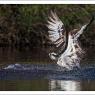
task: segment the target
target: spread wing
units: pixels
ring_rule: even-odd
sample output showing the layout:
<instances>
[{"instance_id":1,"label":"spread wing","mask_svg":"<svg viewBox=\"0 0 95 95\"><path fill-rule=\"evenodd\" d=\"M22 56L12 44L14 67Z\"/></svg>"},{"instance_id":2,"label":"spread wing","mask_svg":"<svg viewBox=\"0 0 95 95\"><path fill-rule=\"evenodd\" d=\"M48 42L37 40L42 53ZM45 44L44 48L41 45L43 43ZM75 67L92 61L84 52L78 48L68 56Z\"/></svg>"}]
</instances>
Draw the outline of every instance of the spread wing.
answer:
<instances>
[{"instance_id":1,"label":"spread wing","mask_svg":"<svg viewBox=\"0 0 95 95\"><path fill-rule=\"evenodd\" d=\"M92 16L91 20L86 24L82 26L80 30L76 33L74 35L74 40L77 40L80 36L81 35L82 35L84 31L86 31L89 26L91 25L94 20L94 16Z\"/></svg>"},{"instance_id":2,"label":"spread wing","mask_svg":"<svg viewBox=\"0 0 95 95\"><path fill-rule=\"evenodd\" d=\"M48 32L49 34L49 39L53 45L54 44L57 48L58 47L61 45L65 45L66 37L65 33L65 29L64 25L57 15L56 13L51 12L51 16L49 16L48 25L47 26L49 30Z\"/></svg>"}]
</instances>

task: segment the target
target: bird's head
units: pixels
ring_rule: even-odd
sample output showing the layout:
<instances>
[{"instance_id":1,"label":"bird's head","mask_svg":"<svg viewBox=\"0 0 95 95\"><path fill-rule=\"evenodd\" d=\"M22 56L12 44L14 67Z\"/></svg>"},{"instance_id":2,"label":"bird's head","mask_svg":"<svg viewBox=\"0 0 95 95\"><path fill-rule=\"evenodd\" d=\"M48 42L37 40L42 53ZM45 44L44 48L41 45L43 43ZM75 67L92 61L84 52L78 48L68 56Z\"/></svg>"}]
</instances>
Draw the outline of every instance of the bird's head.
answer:
<instances>
[{"instance_id":1,"label":"bird's head","mask_svg":"<svg viewBox=\"0 0 95 95\"><path fill-rule=\"evenodd\" d=\"M53 60L54 60L58 59L56 57L57 54L53 52L51 53L49 53L49 57Z\"/></svg>"}]
</instances>

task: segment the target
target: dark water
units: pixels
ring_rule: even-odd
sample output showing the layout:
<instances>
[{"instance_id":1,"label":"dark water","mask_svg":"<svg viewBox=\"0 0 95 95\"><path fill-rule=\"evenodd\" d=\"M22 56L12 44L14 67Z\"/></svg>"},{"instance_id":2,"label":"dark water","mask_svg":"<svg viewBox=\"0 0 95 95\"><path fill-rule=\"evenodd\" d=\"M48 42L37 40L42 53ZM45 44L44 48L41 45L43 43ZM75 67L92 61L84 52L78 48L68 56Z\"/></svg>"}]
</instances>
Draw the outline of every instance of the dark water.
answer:
<instances>
[{"instance_id":1,"label":"dark water","mask_svg":"<svg viewBox=\"0 0 95 95\"><path fill-rule=\"evenodd\" d=\"M59 67L55 64L49 59L47 53L46 54L45 50L39 49L33 49L32 51L28 50L16 50L14 49L12 50L8 48L0 48L0 88L1 92L2 90L11 91L9 90L16 91L42 91L57 90L72 91L70 90L78 91L82 90L83 91L94 91L95 89L95 50L90 49L88 52L88 55L86 56L85 57L81 63L81 67L80 69L74 68L74 70L70 71L63 71L63 69Z\"/></svg>"}]
</instances>

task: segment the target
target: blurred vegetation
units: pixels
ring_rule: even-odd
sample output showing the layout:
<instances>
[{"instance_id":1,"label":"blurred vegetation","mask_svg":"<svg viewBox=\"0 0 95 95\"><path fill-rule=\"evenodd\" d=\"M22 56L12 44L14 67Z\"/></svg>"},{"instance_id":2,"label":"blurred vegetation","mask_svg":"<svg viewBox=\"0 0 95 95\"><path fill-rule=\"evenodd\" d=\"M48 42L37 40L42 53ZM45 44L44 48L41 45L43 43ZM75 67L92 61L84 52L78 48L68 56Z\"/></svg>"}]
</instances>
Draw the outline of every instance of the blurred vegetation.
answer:
<instances>
[{"instance_id":1,"label":"blurred vegetation","mask_svg":"<svg viewBox=\"0 0 95 95\"><path fill-rule=\"evenodd\" d=\"M48 30L46 26L47 20L51 10L55 10L58 15L60 18L64 23L67 31L70 31L75 28L79 28L86 23L91 19L91 15L94 15L95 13L95 5L82 5L84 4L78 5L69 5L71 4L65 5L47 5L49 4L43 5L38 5L34 4L36 5L0 5L0 45L1 47L5 46L18 47L27 47L25 46L32 47L44 47L48 46L47 42L48 42L47 36L47 32ZM95 31L94 22L91 27L90 27L88 31L83 34L80 40L82 41L83 45L88 46L86 47L95 45Z\"/></svg>"}]
</instances>

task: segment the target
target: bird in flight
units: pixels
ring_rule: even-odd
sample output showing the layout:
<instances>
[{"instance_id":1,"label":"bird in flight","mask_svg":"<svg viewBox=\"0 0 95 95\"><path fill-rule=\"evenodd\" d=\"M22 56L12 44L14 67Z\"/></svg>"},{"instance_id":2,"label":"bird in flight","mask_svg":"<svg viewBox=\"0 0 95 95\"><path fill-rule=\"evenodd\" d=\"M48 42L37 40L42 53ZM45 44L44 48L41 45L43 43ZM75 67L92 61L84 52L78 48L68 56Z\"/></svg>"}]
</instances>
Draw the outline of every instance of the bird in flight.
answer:
<instances>
[{"instance_id":1,"label":"bird in flight","mask_svg":"<svg viewBox=\"0 0 95 95\"><path fill-rule=\"evenodd\" d=\"M84 25L79 29L75 29L71 32L66 31L64 23L60 20L56 13L51 11L51 15L48 18L47 24L48 30L48 36L51 43L56 49L53 51L49 53L49 57L53 60L55 60L59 66L64 67L64 68L70 70L74 68L72 67L79 67L79 65L81 57L79 56L82 56L84 51L82 49L79 44L78 38L79 38L81 34L85 31L92 22L94 19L94 17L91 17L93 18L89 21L90 22Z\"/></svg>"}]
</instances>

